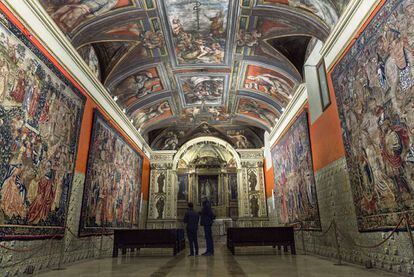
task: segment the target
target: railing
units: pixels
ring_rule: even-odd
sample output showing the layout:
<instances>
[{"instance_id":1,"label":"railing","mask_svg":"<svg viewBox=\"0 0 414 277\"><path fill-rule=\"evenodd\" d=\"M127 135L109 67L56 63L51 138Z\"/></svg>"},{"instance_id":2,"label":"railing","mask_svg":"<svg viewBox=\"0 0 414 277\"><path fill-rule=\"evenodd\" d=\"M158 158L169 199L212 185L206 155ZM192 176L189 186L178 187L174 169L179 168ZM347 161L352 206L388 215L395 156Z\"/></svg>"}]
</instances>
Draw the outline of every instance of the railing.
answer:
<instances>
[{"instance_id":1,"label":"railing","mask_svg":"<svg viewBox=\"0 0 414 277\"><path fill-rule=\"evenodd\" d=\"M391 239L396 232L401 229L402 224L405 223L405 228L409 237L411 246L412 254L413 259L414 257L414 240L411 227L409 214L407 212L403 213L398 222L391 232L383 239L375 244L369 245L361 244L354 241L351 236L344 233L337 226L335 219L332 219L329 225L322 233L316 234L309 232L310 237L320 238L324 237L332 230L333 230L336 252L337 250L337 257L338 261L337 265L341 265L342 263L341 246L339 238L341 238L346 241L351 245L357 248L368 249L374 249L379 247ZM302 245L305 256L306 254L306 247L304 231L303 222L300 222L300 228L296 229L295 228L295 232L300 232L301 234ZM394 265L401 265L405 263L397 263Z\"/></svg>"}]
</instances>

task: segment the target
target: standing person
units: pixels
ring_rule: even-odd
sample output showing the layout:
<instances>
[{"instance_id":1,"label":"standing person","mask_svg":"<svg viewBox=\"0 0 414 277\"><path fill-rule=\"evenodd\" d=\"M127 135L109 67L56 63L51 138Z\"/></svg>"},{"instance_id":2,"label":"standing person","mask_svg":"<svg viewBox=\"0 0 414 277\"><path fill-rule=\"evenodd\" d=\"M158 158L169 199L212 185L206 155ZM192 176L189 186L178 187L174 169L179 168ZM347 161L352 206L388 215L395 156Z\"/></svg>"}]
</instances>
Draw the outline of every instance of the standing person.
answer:
<instances>
[{"instance_id":1,"label":"standing person","mask_svg":"<svg viewBox=\"0 0 414 277\"><path fill-rule=\"evenodd\" d=\"M190 252L189 256L197 256L199 251L197 234L199 221L199 217L198 213L194 212L193 207L193 203L189 202L188 205L188 209L185 214L184 219L184 223L188 224L187 225L187 234L190 248Z\"/></svg>"},{"instance_id":2,"label":"standing person","mask_svg":"<svg viewBox=\"0 0 414 277\"><path fill-rule=\"evenodd\" d=\"M202 211L200 212L201 218L200 224L204 227L204 230L205 236L207 249L205 253L201 254L203 255L208 256L214 255L214 248L212 232L212 225L215 218L215 216L211 208L211 206L210 202L206 199L202 202Z\"/></svg>"}]
</instances>

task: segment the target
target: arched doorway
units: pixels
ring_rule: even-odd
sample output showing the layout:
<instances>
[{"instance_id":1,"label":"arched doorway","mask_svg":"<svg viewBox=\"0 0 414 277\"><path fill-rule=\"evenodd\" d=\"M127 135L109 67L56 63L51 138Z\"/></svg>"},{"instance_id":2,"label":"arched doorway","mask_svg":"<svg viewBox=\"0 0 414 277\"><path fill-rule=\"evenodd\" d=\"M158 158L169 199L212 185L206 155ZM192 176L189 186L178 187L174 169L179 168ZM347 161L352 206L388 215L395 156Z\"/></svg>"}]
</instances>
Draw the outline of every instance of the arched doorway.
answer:
<instances>
[{"instance_id":1,"label":"arched doorway","mask_svg":"<svg viewBox=\"0 0 414 277\"><path fill-rule=\"evenodd\" d=\"M183 215L187 207L187 203L191 201L198 210L202 197L209 197L213 203L213 208L217 216L215 228L219 234L223 234L227 222L233 226L263 226L268 219L264 186L263 163L263 149L235 149L227 142L219 138L211 136L204 136L190 140L182 145L178 150L166 150L154 151L151 156L151 167L150 190L148 210L147 228L179 228L183 227L182 223Z\"/></svg>"},{"instance_id":2,"label":"arched doorway","mask_svg":"<svg viewBox=\"0 0 414 277\"><path fill-rule=\"evenodd\" d=\"M218 219L226 218L237 219L239 215L238 211L239 201L239 180L241 177L241 162L239 154L226 142L220 139L212 137L201 137L190 141L183 145L178 151L174 157L173 164L173 169L176 173L177 209L177 217L182 218L187 208L188 201L194 203L196 208L200 208L203 199L208 199L211 203Z\"/></svg>"}]
</instances>

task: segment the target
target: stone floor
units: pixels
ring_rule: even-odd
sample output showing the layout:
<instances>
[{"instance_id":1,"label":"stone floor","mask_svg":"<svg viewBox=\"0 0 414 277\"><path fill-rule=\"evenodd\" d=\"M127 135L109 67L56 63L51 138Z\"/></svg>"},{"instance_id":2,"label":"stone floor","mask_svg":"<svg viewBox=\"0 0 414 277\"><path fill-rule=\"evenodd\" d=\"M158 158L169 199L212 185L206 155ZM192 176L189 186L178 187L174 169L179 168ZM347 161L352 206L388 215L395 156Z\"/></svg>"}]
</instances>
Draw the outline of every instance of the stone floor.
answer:
<instances>
[{"instance_id":1,"label":"stone floor","mask_svg":"<svg viewBox=\"0 0 414 277\"><path fill-rule=\"evenodd\" d=\"M308 255L301 255L293 256L285 254L271 248L242 248L236 256L232 256L222 243L216 247L216 256L208 257L201 256L188 258L185 250L174 258L169 250L141 250L139 255L129 253L125 256L114 259L109 258L89 261L72 265L61 271L51 271L39 274L38 276L64 277L69 276L84 277L133 276L227 276L281 276L285 277L294 276L318 277L331 276L398 276L393 274L372 270L366 270L361 267L350 265L337 266L331 261Z\"/></svg>"}]
</instances>

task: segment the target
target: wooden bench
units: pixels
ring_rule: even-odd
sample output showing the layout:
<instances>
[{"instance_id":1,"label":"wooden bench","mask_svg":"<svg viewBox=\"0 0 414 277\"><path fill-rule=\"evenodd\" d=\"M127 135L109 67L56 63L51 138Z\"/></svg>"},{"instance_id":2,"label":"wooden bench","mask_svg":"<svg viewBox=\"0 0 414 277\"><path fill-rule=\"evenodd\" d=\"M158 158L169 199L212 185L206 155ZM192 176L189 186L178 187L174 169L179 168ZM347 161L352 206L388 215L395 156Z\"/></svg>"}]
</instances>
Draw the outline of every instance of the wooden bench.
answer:
<instances>
[{"instance_id":1,"label":"wooden bench","mask_svg":"<svg viewBox=\"0 0 414 277\"><path fill-rule=\"evenodd\" d=\"M129 247L133 252L135 249L146 248L173 248L173 255L175 255L184 249L185 249L185 244L184 229L142 229L138 230L122 229L115 229L114 232L114 238L113 257L118 257L118 250L122 248L122 254L126 254L126 251Z\"/></svg>"},{"instance_id":2,"label":"wooden bench","mask_svg":"<svg viewBox=\"0 0 414 277\"><path fill-rule=\"evenodd\" d=\"M296 255L295 243L294 238L294 231L293 227L260 227L256 228L227 228L227 246L234 256L235 252L235 247L242 246L273 246L274 249L277 245L280 250L282 246L287 253L289 247L292 255Z\"/></svg>"}]
</instances>

